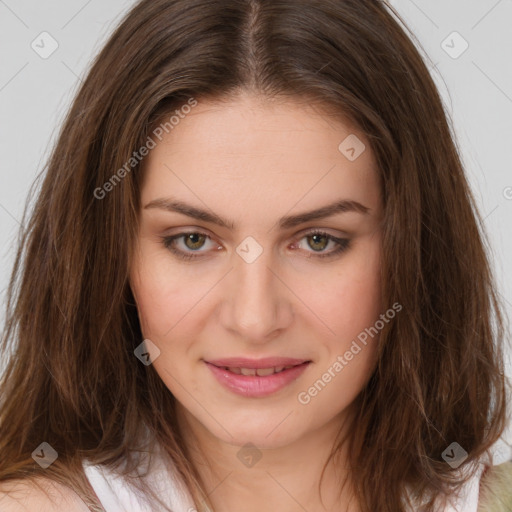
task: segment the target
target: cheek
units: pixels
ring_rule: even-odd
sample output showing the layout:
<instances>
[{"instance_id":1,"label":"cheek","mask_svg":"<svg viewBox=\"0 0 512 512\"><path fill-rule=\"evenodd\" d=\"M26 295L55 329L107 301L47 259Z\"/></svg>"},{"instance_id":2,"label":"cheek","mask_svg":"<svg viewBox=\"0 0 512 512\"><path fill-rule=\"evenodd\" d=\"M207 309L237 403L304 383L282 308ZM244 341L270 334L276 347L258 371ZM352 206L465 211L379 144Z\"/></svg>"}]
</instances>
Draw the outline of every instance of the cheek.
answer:
<instances>
[{"instance_id":1,"label":"cheek","mask_svg":"<svg viewBox=\"0 0 512 512\"><path fill-rule=\"evenodd\" d=\"M380 261L377 251L373 254L369 254L356 260L352 266L348 268L334 299L332 304L337 304L339 323L348 327L346 333L353 337L366 328L374 324L378 317L382 312L380 269ZM331 314L336 317L335 310Z\"/></svg>"},{"instance_id":2,"label":"cheek","mask_svg":"<svg viewBox=\"0 0 512 512\"><path fill-rule=\"evenodd\" d=\"M382 311L381 292L380 249L378 238L368 238L360 241L353 251L347 254L335 270L330 270L324 274L319 274L315 280L308 280L309 288L305 287L306 282L302 281L304 287L298 292L307 298L307 304L316 315L328 329L327 341L341 349L362 331L375 323Z\"/></svg>"},{"instance_id":3,"label":"cheek","mask_svg":"<svg viewBox=\"0 0 512 512\"><path fill-rule=\"evenodd\" d=\"M134 269L131 273L130 283L136 302L143 335L150 339L163 340L171 336L172 331L194 308L213 286L213 276L201 275L194 273L193 269L182 266L178 269L165 254L153 254L148 250L134 263Z\"/></svg>"},{"instance_id":4,"label":"cheek","mask_svg":"<svg viewBox=\"0 0 512 512\"><path fill-rule=\"evenodd\" d=\"M375 261L373 266L362 268L352 267L353 272L344 277L342 275L336 285L343 284L342 289L332 287L331 300L316 305L324 314L323 319L332 332L329 336L321 338L322 347L319 351L322 355L314 372L297 397L300 404L304 405L306 414L319 417L315 421L322 423L349 406L365 386L375 367L381 320L379 320L382 313L380 294L379 263Z\"/></svg>"},{"instance_id":5,"label":"cheek","mask_svg":"<svg viewBox=\"0 0 512 512\"><path fill-rule=\"evenodd\" d=\"M179 400L186 400L187 396L181 396L181 386L176 383L187 381L187 387L191 392L196 389L195 379L188 377L193 375L187 365L189 358L189 352L194 345L194 331L186 329L188 316L202 295L196 282L193 287L194 293L186 293L190 289L190 278L178 273L164 264L158 264L157 258L146 258L143 265L139 264L130 281L136 302L143 338L151 340L158 348L160 353L152 362L153 367L167 387Z\"/></svg>"}]
</instances>

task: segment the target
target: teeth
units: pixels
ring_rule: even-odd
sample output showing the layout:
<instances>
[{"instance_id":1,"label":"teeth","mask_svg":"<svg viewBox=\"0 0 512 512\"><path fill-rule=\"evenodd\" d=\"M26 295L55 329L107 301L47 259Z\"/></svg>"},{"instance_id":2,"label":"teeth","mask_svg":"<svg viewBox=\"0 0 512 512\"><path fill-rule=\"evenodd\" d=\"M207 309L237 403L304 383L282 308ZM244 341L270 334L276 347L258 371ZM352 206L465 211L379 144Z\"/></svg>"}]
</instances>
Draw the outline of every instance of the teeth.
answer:
<instances>
[{"instance_id":1,"label":"teeth","mask_svg":"<svg viewBox=\"0 0 512 512\"><path fill-rule=\"evenodd\" d=\"M268 368L255 369L251 368L226 367L222 367L226 370L238 375L251 376L256 376L254 375L263 376L267 376L295 367L292 365L287 366L280 366Z\"/></svg>"},{"instance_id":2,"label":"teeth","mask_svg":"<svg viewBox=\"0 0 512 512\"><path fill-rule=\"evenodd\" d=\"M259 376L266 376L274 374L277 369L278 368L269 368L265 369L261 368L263 369L258 369L256 370L256 374Z\"/></svg>"}]
</instances>

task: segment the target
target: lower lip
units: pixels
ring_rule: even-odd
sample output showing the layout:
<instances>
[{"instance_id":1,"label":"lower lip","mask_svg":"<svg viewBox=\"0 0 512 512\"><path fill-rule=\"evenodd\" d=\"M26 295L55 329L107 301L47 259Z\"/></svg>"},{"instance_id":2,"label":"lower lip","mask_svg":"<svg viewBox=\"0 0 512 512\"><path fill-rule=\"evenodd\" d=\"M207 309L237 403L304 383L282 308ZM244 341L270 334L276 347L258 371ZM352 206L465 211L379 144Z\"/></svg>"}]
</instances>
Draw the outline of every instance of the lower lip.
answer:
<instances>
[{"instance_id":1,"label":"lower lip","mask_svg":"<svg viewBox=\"0 0 512 512\"><path fill-rule=\"evenodd\" d=\"M298 378L305 370L309 363L307 362L268 376L251 376L239 375L206 362L206 364L220 383L232 392L245 397L265 397L270 395L279 391Z\"/></svg>"}]
</instances>

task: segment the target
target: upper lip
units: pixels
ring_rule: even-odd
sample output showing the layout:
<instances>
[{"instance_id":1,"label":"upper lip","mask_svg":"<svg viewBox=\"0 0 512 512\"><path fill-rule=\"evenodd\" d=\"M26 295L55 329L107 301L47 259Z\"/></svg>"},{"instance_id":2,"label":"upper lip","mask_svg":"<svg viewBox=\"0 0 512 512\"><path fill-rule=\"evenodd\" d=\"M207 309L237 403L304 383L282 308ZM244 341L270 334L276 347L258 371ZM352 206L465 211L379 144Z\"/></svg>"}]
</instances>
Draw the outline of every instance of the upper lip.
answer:
<instances>
[{"instance_id":1,"label":"upper lip","mask_svg":"<svg viewBox=\"0 0 512 512\"><path fill-rule=\"evenodd\" d=\"M306 359L301 359L285 357L270 357L258 359L253 359L238 357L232 357L234 358L229 358L210 360L205 361L218 367L246 368L247 369L259 369L286 366L296 366L310 361Z\"/></svg>"}]
</instances>

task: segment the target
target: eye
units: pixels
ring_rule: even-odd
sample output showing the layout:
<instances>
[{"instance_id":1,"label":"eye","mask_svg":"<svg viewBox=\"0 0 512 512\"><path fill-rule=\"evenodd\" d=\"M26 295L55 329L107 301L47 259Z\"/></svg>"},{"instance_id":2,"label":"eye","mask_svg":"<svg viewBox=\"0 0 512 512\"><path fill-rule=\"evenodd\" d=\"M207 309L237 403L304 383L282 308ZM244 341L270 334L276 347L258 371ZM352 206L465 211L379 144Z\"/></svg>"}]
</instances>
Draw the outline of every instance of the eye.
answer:
<instances>
[{"instance_id":1,"label":"eye","mask_svg":"<svg viewBox=\"0 0 512 512\"><path fill-rule=\"evenodd\" d=\"M305 257L323 258L333 257L343 252L349 248L350 240L336 237L325 232L317 230L305 234L301 237L292 246L303 250L310 254ZM192 232L185 232L170 236L161 237L163 245L175 255L179 258L185 260L190 260L201 257L201 254L208 252L208 250L200 251L207 246L206 242L210 241L210 250L216 247L219 251L221 247L213 243L210 236L202 232L194 231ZM307 246L313 251L309 251L301 245L301 240L306 240ZM331 251L324 251L330 246Z\"/></svg>"},{"instance_id":2,"label":"eye","mask_svg":"<svg viewBox=\"0 0 512 512\"><path fill-rule=\"evenodd\" d=\"M210 236L205 233L199 232L187 232L185 233L180 233L176 235L166 237L162 237L162 242L165 247L178 257L185 260L193 259L199 257L194 255L193 252L207 252L199 250L205 246L205 240L211 240ZM176 245L181 245L181 248L177 248ZM181 244L176 243L181 241Z\"/></svg>"},{"instance_id":3,"label":"eye","mask_svg":"<svg viewBox=\"0 0 512 512\"><path fill-rule=\"evenodd\" d=\"M300 241L306 240L306 250L308 248L312 249L308 258L314 257L321 258L333 257L340 254L349 248L350 244L350 240L336 237L325 232L317 230L315 230L303 235L299 240L299 248L304 249L304 247L300 247ZM329 245L333 249L329 251L324 251Z\"/></svg>"}]
</instances>

